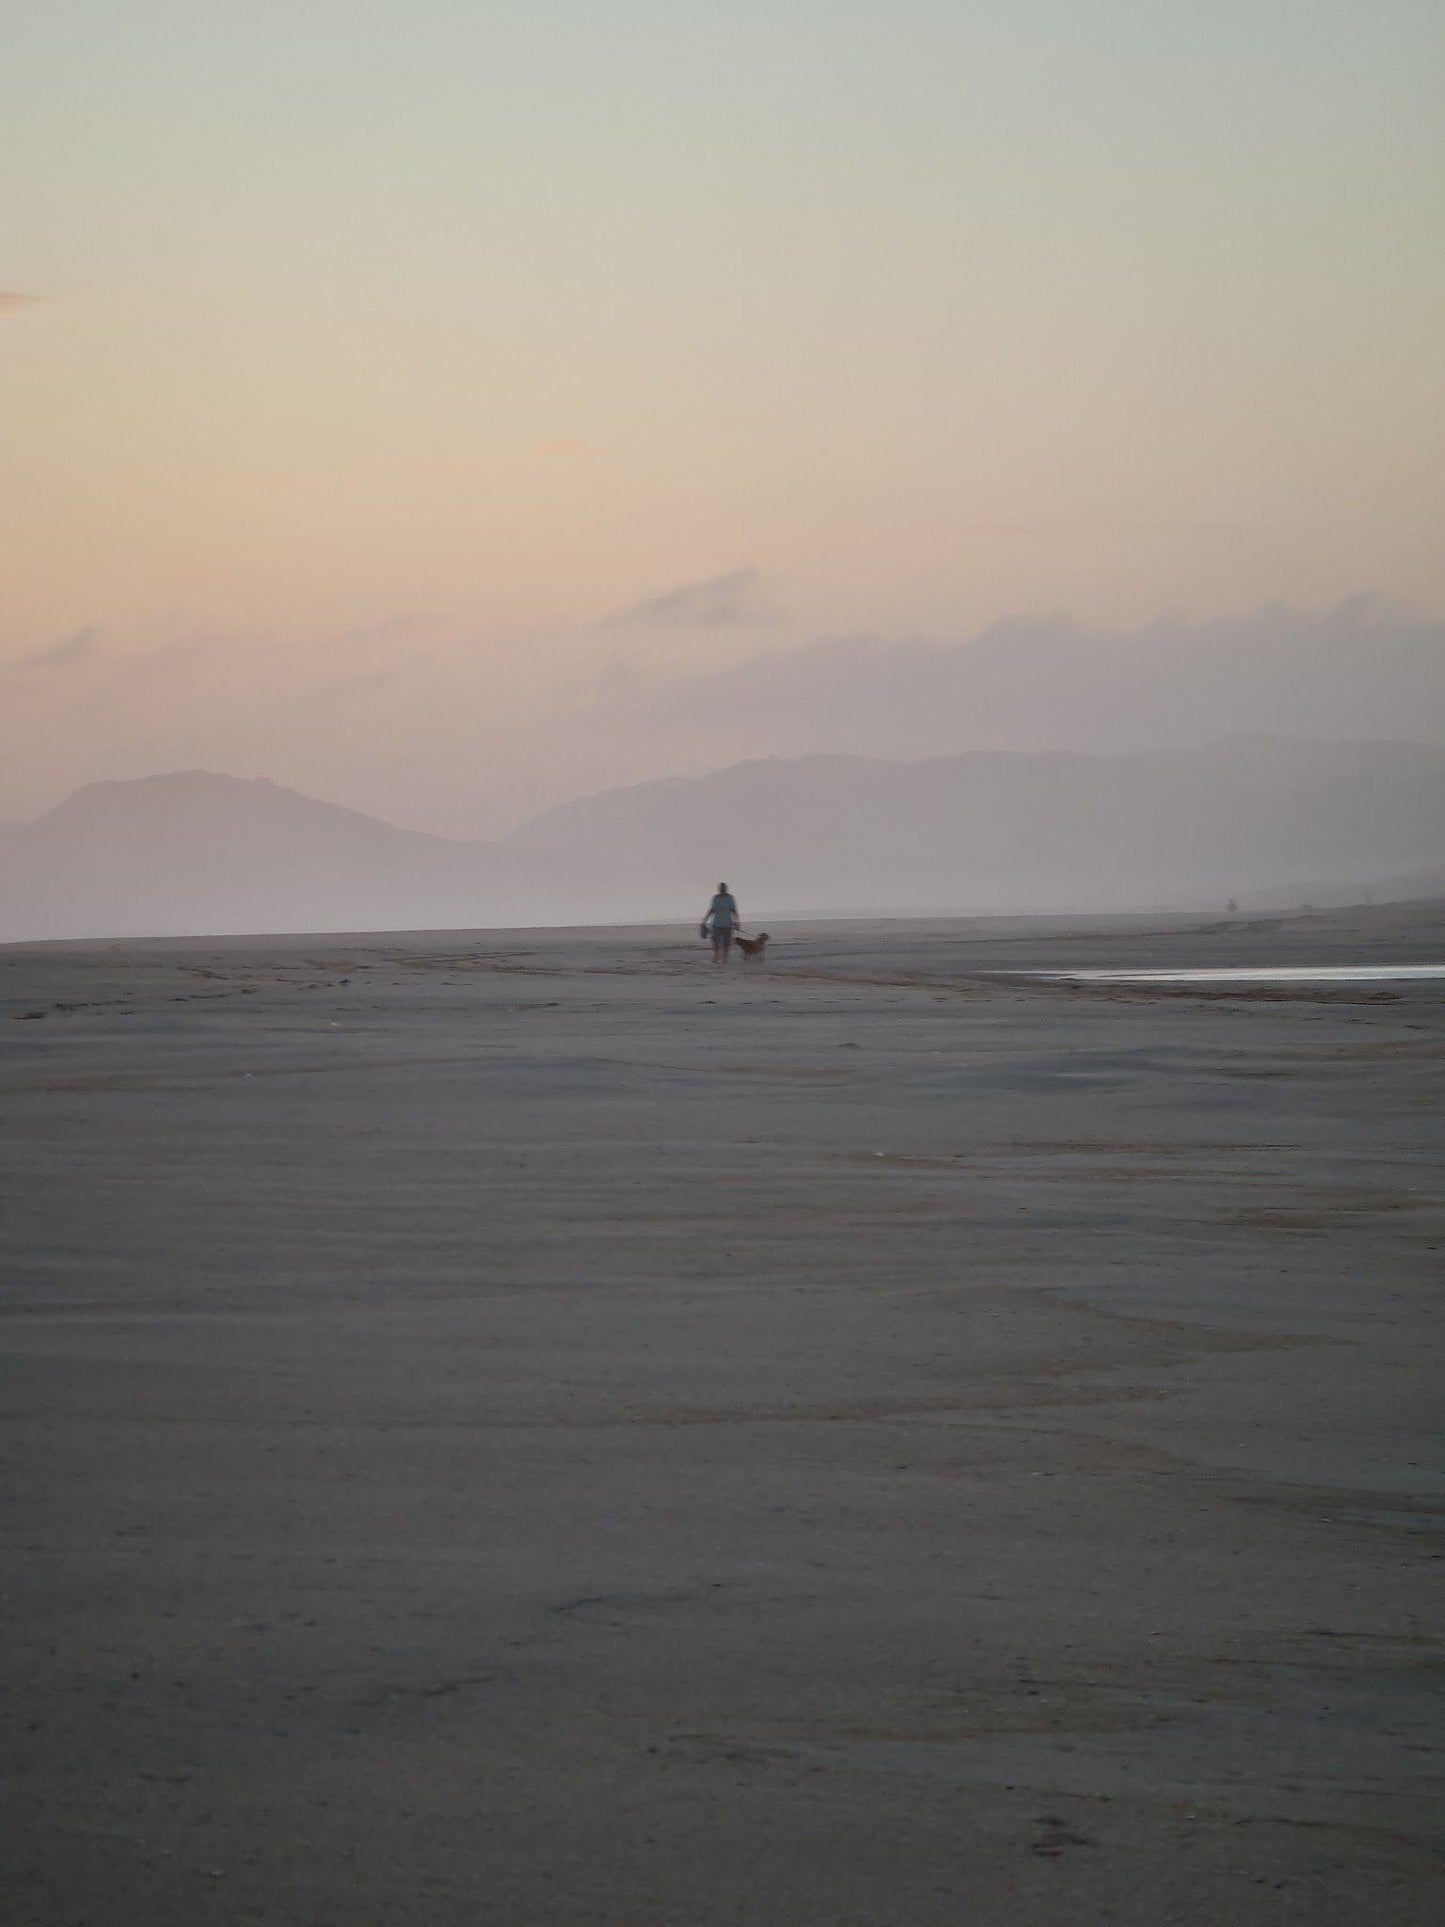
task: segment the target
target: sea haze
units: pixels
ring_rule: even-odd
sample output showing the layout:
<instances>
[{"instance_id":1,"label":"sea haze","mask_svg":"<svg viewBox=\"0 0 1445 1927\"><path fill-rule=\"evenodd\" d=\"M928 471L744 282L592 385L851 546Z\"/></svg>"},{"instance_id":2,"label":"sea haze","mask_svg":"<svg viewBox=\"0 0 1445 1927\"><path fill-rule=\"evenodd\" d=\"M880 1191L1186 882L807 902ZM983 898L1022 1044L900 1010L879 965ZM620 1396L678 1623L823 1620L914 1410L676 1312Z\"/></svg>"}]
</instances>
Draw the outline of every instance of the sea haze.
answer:
<instances>
[{"instance_id":1,"label":"sea haze","mask_svg":"<svg viewBox=\"0 0 1445 1927\"><path fill-rule=\"evenodd\" d=\"M696 918L719 877L734 884L747 920L895 913L965 915L1279 906L1432 895L1445 889L1445 749L1388 742L1317 743L1254 737L1152 756L982 752L910 763L855 757L775 759L603 793L544 813L501 842L471 842L408 831L269 783L195 771L88 787L39 820L0 832L0 937L5 940L306 930L498 927Z\"/></svg>"}]
</instances>

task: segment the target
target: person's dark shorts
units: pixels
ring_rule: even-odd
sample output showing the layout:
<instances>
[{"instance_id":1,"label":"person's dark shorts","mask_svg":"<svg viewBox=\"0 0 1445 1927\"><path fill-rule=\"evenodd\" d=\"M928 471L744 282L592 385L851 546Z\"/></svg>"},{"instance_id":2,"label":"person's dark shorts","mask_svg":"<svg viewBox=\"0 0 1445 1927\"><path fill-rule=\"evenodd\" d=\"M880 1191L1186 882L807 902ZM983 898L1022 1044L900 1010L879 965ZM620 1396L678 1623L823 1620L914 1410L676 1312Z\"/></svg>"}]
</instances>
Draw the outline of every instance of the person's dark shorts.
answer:
<instances>
[{"instance_id":1,"label":"person's dark shorts","mask_svg":"<svg viewBox=\"0 0 1445 1927\"><path fill-rule=\"evenodd\" d=\"M731 927L720 927L714 926L711 933L714 946L726 950L730 948L734 933Z\"/></svg>"}]
</instances>

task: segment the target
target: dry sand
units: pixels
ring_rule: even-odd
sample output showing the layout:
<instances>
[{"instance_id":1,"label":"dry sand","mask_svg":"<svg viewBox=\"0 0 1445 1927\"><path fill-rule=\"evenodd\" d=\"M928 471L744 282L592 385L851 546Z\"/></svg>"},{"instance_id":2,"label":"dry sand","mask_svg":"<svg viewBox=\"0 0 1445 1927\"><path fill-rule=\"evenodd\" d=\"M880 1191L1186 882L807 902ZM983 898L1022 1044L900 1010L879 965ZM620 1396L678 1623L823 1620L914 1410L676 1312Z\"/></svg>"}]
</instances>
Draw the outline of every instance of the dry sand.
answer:
<instances>
[{"instance_id":1,"label":"dry sand","mask_svg":"<svg viewBox=\"0 0 1445 1927\"><path fill-rule=\"evenodd\" d=\"M851 925L779 933L769 970L712 971L691 933L630 931L31 946L1 950L9 1922L57 1927L535 1923L1126 1923L1431 1923L1442 1915L1441 1474L1430 1465L1440 1339L1443 987L1210 994L1049 985L996 973L1073 965L1442 959L1440 917L1405 909L1256 926Z\"/></svg>"}]
</instances>

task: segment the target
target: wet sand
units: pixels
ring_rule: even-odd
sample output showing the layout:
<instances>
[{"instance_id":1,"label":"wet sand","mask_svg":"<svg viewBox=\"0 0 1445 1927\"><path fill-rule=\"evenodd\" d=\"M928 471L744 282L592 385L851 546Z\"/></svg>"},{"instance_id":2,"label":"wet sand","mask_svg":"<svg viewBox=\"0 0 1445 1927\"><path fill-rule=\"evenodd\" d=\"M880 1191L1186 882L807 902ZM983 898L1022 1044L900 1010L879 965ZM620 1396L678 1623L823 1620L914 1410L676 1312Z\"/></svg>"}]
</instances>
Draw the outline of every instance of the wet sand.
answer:
<instances>
[{"instance_id":1,"label":"wet sand","mask_svg":"<svg viewBox=\"0 0 1445 1927\"><path fill-rule=\"evenodd\" d=\"M31 945L0 950L8 1920L71 1927L549 1923L1137 1924L1433 1922L1445 1907L1439 1404L1445 986L1144 988L1035 981L1033 969L1445 959L1439 911L1402 907L1257 925L1191 923L777 926L768 970L713 971L686 930Z\"/></svg>"}]
</instances>

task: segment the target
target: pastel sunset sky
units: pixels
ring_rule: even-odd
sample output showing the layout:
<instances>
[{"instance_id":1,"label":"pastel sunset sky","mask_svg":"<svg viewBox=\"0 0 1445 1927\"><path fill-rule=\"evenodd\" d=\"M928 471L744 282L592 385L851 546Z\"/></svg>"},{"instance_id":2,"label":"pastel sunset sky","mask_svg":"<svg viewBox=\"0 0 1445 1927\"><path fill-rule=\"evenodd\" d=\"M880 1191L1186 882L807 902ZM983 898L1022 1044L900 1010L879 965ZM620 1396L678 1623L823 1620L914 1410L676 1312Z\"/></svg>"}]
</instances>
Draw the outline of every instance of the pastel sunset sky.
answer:
<instances>
[{"instance_id":1,"label":"pastel sunset sky","mask_svg":"<svg viewBox=\"0 0 1445 1927\"><path fill-rule=\"evenodd\" d=\"M51 0L8 28L0 84L8 201L0 260L0 488L5 524L0 666L68 647L142 651L194 637L256 638L258 652L364 630L469 652L469 688L517 692L539 675L626 659L634 636L722 662L773 633L959 634L1018 610L1063 609L1087 623L1142 623L1166 608L1202 618L1276 601L1323 606L1366 591L1437 610L1445 600L1445 9L1428 0L729 0L384 0ZM721 583L722 606L688 603L689 586Z\"/></svg>"}]
</instances>

